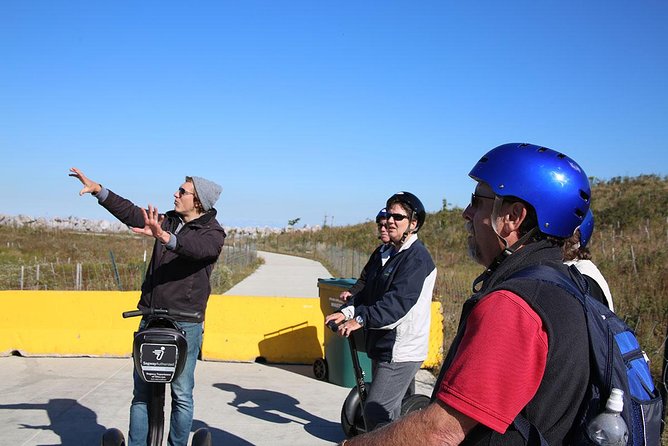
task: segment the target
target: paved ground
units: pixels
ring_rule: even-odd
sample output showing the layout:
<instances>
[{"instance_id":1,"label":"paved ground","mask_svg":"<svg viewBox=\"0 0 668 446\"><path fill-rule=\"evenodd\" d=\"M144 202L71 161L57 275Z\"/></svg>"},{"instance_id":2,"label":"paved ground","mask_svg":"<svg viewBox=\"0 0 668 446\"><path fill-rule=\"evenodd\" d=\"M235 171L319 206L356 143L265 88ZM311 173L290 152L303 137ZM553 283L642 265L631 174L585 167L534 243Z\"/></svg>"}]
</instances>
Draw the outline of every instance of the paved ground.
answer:
<instances>
[{"instance_id":1,"label":"paved ground","mask_svg":"<svg viewBox=\"0 0 668 446\"><path fill-rule=\"evenodd\" d=\"M215 445L243 446L248 445L333 445L344 438L339 423L341 405L350 389L314 379L309 366L199 361L196 372L194 429L207 426L211 432ZM97 445L105 429L115 427L127 432L132 387L131 382L132 364L130 358L42 358L0 357L0 445ZM262 252L266 264L236 288L242 291L229 294L303 296L318 296L317 279L331 276L320 264L308 260ZM418 375L418 392L428 394L433 379L427 371ZM255 290L248 284L256 283ZM263 284L269 280L270 287Z\"/></svg>"},{"instance_id":2,"label":"paved ground","mask_svg":"<svg viewBox=\"0 0 668 446\"><path fill-rule=\"evenodd\" d=\"M253 274L229 290L224 294L243 296L278 296L301 297L319 297L317 278L330 278L331 274L318 262L298 257L258 251L258 254L266 261Z\"/></svg>"}]
</instances>

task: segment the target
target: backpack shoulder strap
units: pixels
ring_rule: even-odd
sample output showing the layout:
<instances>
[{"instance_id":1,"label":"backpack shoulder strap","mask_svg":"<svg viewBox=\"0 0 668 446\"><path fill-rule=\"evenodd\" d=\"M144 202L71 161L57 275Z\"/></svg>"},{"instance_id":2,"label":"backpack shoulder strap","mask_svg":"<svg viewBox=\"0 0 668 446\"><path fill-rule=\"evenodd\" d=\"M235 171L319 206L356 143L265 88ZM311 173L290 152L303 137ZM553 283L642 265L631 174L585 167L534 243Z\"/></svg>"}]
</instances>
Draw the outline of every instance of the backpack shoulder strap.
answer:
<instances>
[{"instance_id":1,"label":"backpack shoulder strap","mask_svg":"<svg viewBox=\"0 0 668 446\"><path fill-rule=\"evenodd\" d=\"M571 270L572 277L568 277L555 268L547 265L538 264L528 267L517 272L510 277L510 279L529 279L542 281L551 283L563 289L577 298L584 307L585 298L584 294L587 286L586 283L577 270L575 276ZM548 443L535 425L530 422L520 413L513 422L516 429L521 434L527 445L533 445L548 446Z\"/></svg>"},{"instance_id":2,"label":"backpack shoulder strap","mask_svg":"<svg viewBox=\"0 0 668 446\"><path fill-rule=\"evenodd\" d=\"M525 441L526 445L531 445L550 446L546 440L542 435L536 426L528 421L522 414L518 414L516 418L513 421L514 426L521 435Z\"/></svg>"},{"instance_id":3,"label":"backpack shoulder strap","mask_svg":"<svg viewBox=\"0 0 668 446\"><path fill-rule=\"evenodd\" d=\"M589 286L586 280L575 266L568 266L569 275L566 275L554 267L543 264L538 264L523 269L513 274L509 279L531 279L551 283L563 289L578 299L583 306L585 305L585 295L589 293Z\"/></svg>"}]
</instances>

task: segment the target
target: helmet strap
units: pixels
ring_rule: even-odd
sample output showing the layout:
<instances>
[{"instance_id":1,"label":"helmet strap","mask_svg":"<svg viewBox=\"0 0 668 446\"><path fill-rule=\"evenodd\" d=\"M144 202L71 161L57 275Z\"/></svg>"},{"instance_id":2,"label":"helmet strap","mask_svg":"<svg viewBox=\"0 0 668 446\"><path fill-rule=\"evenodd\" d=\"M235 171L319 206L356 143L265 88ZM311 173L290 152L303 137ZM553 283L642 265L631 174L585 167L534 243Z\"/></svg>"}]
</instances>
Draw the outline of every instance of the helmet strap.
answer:
<instances>
[{"instance_id":1,"label":"helmet strap","mask_svg":"<svg viewBox=\"0 0 668 446\"><path fill-rule=\"evenodd\" d=\"M403 245L403 244L407 238L407 237L413 233L417 232L417 229L413 231L413 230L410 229L411 223L414 221L415 211L411 210L411 217L409 218L408 225L407 229L404 232L400 241L400 244Z\"/></svg>"}]
</instances>

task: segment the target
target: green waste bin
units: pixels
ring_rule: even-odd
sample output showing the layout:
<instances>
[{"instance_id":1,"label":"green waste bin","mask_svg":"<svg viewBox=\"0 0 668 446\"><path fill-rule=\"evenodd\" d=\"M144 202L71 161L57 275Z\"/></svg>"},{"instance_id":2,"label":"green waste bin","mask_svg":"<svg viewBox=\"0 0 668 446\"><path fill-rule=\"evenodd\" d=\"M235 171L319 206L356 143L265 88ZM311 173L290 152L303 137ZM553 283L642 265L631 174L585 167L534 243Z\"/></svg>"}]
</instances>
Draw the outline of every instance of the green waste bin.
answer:
<instances>
[{"instance_id":1,"label":"green waste bin","mask_svg":"<svg viewBox=\"0 0 668 446\"><path fill-rule=\"evenodd\" d=\"M350 388L356 385L355 375L348 340L339 336L326 327L324 338L324 347L325 357L323 363L315 362L314 367L314 372L319 379L325 379L334 384ZM318 279L319 297L323 317L337 311L343 303L339 296L341 292L347 290L356 283L356 279L338 278ZM372 378L372 362L365 352L364 330L360 329L354 332L356 344L360 364L365 374L365 381L370 382ZM320 370L322 376L315 370ZM324 373L321 372L324 366Z\"/></svg>"}]
</instances>

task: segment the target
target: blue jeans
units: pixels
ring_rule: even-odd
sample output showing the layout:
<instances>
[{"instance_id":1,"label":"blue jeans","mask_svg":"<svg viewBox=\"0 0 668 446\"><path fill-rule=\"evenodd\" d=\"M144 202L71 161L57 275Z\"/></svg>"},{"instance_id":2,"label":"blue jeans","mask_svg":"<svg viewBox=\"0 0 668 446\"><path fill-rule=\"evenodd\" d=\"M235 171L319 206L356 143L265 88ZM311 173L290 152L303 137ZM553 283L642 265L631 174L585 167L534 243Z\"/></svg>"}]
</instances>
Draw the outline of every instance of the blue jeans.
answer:
<instances>
[{"instance_id":1,"label":"blue jeans","mask_svg":"<svg viewBox=\"0 0 668 446\"><path fill-rule=\"evenodd\" d=\"M185 331L188 348L187 361L180 375L170 384L172 401L169 437L168 435L168 446L186 446L192 425L194 406L193 398L194 380L194 372L202 341L203 323L179 322L180 328ZM150 396L150 387L135 370L133 374L134 382L133 398L130 411L130 421L128 446L145 446L147 442L149 425L147 406ZM145 326L145 321L140 322L140 330Z\"/></svg>"}]
</instances>

